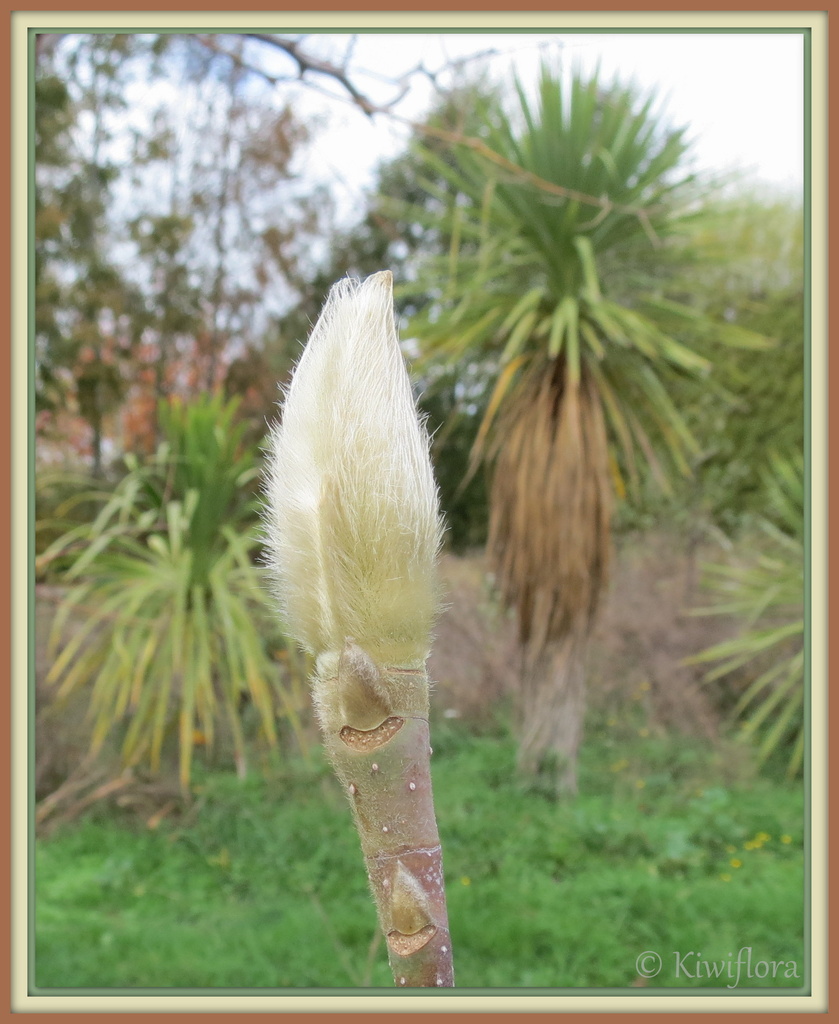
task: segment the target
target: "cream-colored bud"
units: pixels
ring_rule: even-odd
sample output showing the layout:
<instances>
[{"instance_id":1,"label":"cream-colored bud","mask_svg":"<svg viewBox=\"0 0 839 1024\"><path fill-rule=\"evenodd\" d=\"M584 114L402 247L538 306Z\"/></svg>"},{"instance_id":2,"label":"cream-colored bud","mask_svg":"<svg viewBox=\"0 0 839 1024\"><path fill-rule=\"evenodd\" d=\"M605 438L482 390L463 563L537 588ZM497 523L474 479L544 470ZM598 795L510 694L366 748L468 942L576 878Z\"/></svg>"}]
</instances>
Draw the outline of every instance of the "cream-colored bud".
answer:
<instances>
[{"instance_id":1,"label":"cream-colored bud","mask_svg":"<svg viewBox=\"0 0 839 1024\"><path fill-rule=\"evenodd\" d=\"M436 559L442 535L437 493L429 457L427 433L418 418L407 372L399 347L393 309L392 275L386 270L361 283L345 279L334 286L298 364L284 401L281 424L271 431L267 490L266 539L277 592L290 633L312 653L340 652L349 636L380 665L418 665L427 657L437 600Z\"/></svg>"}]
</instances>

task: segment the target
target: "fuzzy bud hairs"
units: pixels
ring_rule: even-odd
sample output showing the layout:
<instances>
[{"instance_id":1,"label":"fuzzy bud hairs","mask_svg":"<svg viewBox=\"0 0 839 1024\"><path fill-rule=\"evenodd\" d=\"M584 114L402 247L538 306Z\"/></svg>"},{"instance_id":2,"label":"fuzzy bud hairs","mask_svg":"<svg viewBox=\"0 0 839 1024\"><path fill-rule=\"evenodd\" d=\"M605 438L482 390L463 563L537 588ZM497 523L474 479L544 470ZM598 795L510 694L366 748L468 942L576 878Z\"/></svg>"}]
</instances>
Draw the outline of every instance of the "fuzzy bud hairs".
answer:
<instances>
[{"instance_id":1,"label":"fuzzy bud hairs","mask_svg":"<svg viewBox=\"0 0 839 1024\"><path fill-rule=\"evenodd\" d=\"M334 285L296 368L285 397L281 423L270 431L266 531L270 567L289 632L313 655L337 655L350 637L381 665L414 667L426 661L437 603L436 562L442 531L437 492L430 461L428 436L418 416L400 349L394 316L391 272L383 271L360 283L347 279Z\"/></svg>"}]
</instances>

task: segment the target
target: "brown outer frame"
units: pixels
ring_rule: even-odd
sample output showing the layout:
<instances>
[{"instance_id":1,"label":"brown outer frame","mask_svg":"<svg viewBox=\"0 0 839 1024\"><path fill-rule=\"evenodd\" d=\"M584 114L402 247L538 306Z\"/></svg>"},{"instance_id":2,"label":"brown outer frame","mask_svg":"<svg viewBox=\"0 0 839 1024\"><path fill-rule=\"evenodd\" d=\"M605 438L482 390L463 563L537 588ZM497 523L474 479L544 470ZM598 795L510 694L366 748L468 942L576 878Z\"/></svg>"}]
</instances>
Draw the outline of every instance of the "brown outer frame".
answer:
<instances>
[{"instance_id":1,"label":"brown outer frame","mask_svg":"<svg viewBox=\"0 0 839 1024\"><path fill-rule=\"evenodd\" d=\"M7 16L2 23L2 53L5 57L7 72L2 78L2 103L0 107L6 120L6 138L10 138L12 94L9 70L11 63L11 14L37 11L76 12L77 6L66 0L47 0L46 4L19 3L6 8ZM325 3L309 0L305 3L292 4L281 0L250 0L248 11L273 13L304 9L314 14L349 11L358 12L391 12L391 7L381 2L369 0L362 9L347 0ZM25 439L12 434L10 416L2 419L2 432L8 432L9 446L2 448L2 463L5 479L11 483L13 469L12 446L15 460L25 457ZM0 976L4 991L10 993L10 999L0 1002L0 1019L25 1009L22 1005L11 1010L11 933L4 929L1 942L9 944L9 948L0 959ZM835 549L829 554L827 593L828 607L836 607L839 601L839 557ZM742 0L737 5L736 12L781 13L795 13L789 7L770 0ZM3 610L9 612L1 618L6 651L26 643L26 637L12 636L11 619L11 589L3 592ZM11 280L12 258L11 246L6 245L1 256L6 272L1 276L5 309L11 309L13 298L19 302L19 296L12 296ZM462 0L457 6L457 11L525 13L520 9L513 11L494 0L488 0L479 4L474 0ZM530 0L525 11L554 13L579 11L583 5ZM608 3L589 2L585 6L585 14L624 12L637 13L623 0L612 0ZM12 344L10 340L6 372L0 375L0 407L11 409L11 377ZM444 0L414 0L409 11L452 13L452 5ZM685 13L718 13L725 15L733 13L730 6L696 0ZM9 758L4 758L2 770L4 784L2 791L8 801L7 810L10 816L12 809L10 796L13 780L20 790L20 781L13 778ZM195 0L181 0L176 7L178 11L201 11L209 14L226 10L216 4L200 4ZM829 508L830 499L838 496L839 484L830 484L831 470L835 468L837 446L831 446L827 457L828 479L826 490ZM131 11L173 13L171 6L160 2L151 3L140 0L131 5ZM829 49L837 34L829 16L835 13L833 0L829 0L815 12L828 14L826 45ZM621 1015L610 1013L578 1013L562 1014L565 1019L576 1018L587 1024ZM170 1018L176 1021L183 1013L130 1013L131 1018L141 1018L156 1022ZM13 751L12 716L8 713L3 717L2 731L7 751ZM331 1019L332 1013L298 1013L285 1011L284 1016L297 1017L306 1022ZM652 12L674 13L672 4L666 4L658 0L648 0L643 13ZM114 5L105 3L101 0L88 0L84 5L84 12L110 12ZM11 545L3 545L0 564L11 580L12 572ZM11 202L2 204L0 215L5 232L11 237ZM828 87L828 106L834 110L839 109L839 97L834 77ZM10 162L3 161L0 168L7 198L11 191L11 175ZM719 1021L721 1014L689 1013L689 1021ZM12 524L10 507L3 504L0 514L7 529L7 536L11 536ZM517 1013L492 1013L493 1020L517 1020L522 1012L528 1013L523 1005ZM786 1021L803 1018L805 1013L772 1013L773 1021ZM237 1013L213 1013L213 1021L236 1021L241 1019L241 1011ZM8 878L11 873L11 861L8 847L3 845L0 854ZM416 1012L410 1012L410 1019L415 1020L423 1018L438 1020L447 1014ZM104 1012L95 1014L97 1021L123 1018L129 1014ZM45 1020L54 1017L53 1013L29 1012L29 1019L33 1021ZM482 1016L487 1010L451 1014L452 1019L460 1019L464 1016ZM830 366L827 387L835 386L835 377L838 372L835 364ZM837 228L836 203L829 211L829 227ZM655 1015L657 1020L665 1020L683 1015L666 1011ZM24 582L18 579L13 581L17 588L16 597L21 601ZM835 940L839 939L839 932L831 922L828 937ZM404 1015L385 1012L377 1015L377 1020ZM830 711L830 719L836 733L835 722L836 712L835 705ZM835 242L832 247L827 243L828 255L837 255ZM2 889L10 909L9 897L10 885ZM21 680L10 680L10 696L13 682L16 687L23 685ZM835 258L828 264L836 268L839 259ZM832 237L839 237L839 232L833 230ZM816 810L824 811L828 807L825 799L825 806ZM20 504L20 495L12 498ZM832 147L828 142L828 148L832 156ZM522 1003L528 998L522 995ZM364 1012L349 1010L343 1012Z\"/></svg>"}]
</instances>

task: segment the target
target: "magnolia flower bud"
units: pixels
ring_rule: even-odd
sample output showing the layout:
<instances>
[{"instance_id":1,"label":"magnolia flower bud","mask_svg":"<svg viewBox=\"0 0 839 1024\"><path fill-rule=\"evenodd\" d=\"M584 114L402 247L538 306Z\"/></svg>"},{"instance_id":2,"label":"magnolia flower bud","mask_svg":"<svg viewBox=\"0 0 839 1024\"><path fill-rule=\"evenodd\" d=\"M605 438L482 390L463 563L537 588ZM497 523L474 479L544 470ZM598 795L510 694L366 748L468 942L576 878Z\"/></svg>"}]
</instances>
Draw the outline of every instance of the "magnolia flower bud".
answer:
<instances>
[{"instance_id":1,"label":"magnolia flower bud","mask_svg":"<svg viewBox=\"0 0 839 1024\"><path fill-rule=\"evenodd\" d=\"M267 488L266 541L276 590L290 634L312 654L338 656L349 638L381 665L414 666L426 661L437 601L435 564L442 534L437 492L430 463L428 435L418 417L398 340L393 309L391 272L374 274L361 284L347 279L333 286L286 392L281 423L271 431Z\"/></svg>"}]
</instances>

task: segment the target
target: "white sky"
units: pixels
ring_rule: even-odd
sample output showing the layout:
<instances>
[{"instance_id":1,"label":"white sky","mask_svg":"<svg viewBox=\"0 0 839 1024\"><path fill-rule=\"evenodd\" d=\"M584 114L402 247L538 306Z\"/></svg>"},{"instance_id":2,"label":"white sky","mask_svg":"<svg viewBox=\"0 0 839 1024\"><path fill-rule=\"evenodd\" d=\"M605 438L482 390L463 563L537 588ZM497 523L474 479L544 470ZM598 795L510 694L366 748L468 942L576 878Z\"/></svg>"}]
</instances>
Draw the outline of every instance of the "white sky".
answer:
<instances>
[{"instance_id":1,"label":"white sky","mask_svg":"<svg viewBox=\"0 0 839 1024\"><path fill-rule=\"evenodd\" d=\"M800 195L803 185L804 71L803 40L801 33L612 33L581 34L419 34L367 33L357 36L351 59L355 82L373 98L385 102L394 97L393 80L419 64L436 71L449 59L491 49L502 53L491 59L493 72L504 78L514 68L523 79L535 73L541 54L593 71L599 62L602 76L634 82L645 91L655 87L666 118L675 125L688 127L696 169L720 172L739 170L750 180ZM361 186L368 182L377 159L400 151L400 132L382 116L372 123L356 110L313 98L306 100L330 112L331 130L318 138L312 155L319 176L335 177L345 204L355 205ZM410 92L396 109L405 118L420 118L433 93L427 79L419 74L413 78ZM331 34L308 37L305 44L340 63L346 51L347 36Z\"/></svg>"}]
</instances>

